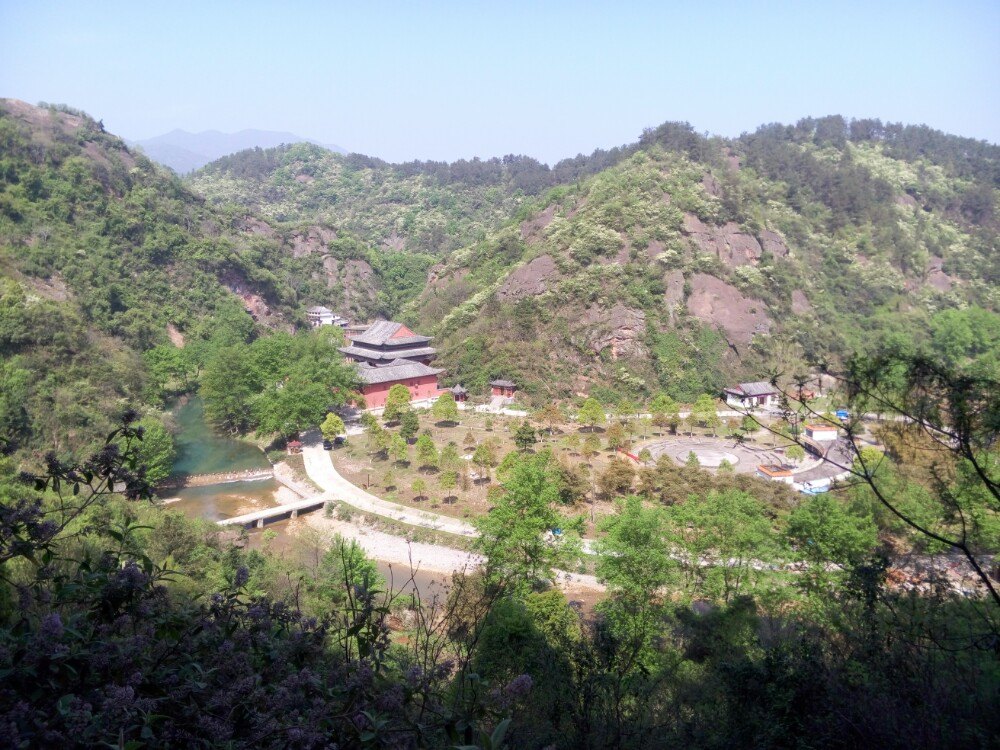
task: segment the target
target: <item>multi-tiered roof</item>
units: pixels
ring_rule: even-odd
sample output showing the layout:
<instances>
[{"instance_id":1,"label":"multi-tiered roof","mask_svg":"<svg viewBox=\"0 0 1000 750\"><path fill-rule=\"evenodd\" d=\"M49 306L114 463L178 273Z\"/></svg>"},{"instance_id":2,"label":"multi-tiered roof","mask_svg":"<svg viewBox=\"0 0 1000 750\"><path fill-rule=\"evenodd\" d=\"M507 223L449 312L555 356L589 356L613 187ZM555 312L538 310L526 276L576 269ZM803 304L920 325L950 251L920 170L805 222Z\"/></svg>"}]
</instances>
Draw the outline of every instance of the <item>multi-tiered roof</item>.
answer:
<instances>
[{"instance_id":1,"label":"multi-tiered roof","mask_svg":"<svg viewBox=\"0 0 1000 750\"><path fill-rule=\"evenodd\" d=\"M427 345L431 337L418 335L403 324L389 321L376 321L362 333L353 337L350 344L339 349L347 357L359 363L367 363L373 366L385 366L399 359L428 364L435 356L437 350Z\"/></svg>"}]
</instances>

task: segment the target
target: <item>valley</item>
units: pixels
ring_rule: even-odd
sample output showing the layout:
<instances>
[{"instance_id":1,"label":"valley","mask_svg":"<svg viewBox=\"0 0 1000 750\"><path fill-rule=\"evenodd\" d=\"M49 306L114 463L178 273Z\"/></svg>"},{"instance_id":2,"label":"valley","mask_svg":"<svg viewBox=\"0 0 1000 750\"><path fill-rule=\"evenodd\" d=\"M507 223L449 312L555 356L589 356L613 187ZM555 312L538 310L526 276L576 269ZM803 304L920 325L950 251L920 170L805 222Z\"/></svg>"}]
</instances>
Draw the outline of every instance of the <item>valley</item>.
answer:
<instances>
[{"instance_id":1,"label":"valley","mask_svg":"<svg viewBox=\"0 0 1000 750\"><path fill-rule=\"evenodd\" d=\"M296 746L293 729L323 727L300 747L499 747L486 733L510 726L512 747L939 747L951 735L975 746L996 729L999 546L997 395L1000 394L1000 147L926 128L834 116L764 126L734 139L700 134L685 122L647 129L632 143L547 165L527 156L399 163L328 150L312 142L248 149L199 166L181 179L106 131L100 120L67 106L0 99L0 573L3 574L3 669L46 694L32 695L39 715L68 717L108 743L108 727L122 721L121 738L165 737L156 722L169 722L175 746ZM61 738L71 720L10 720L18 734L45 745L33 726L59 725ZM117 708L102 696L132 691L153 703ZM0 702L12 716L17 690L0 689ZM919 728L911 744L898 722Z\"/></svg>"}]
</instances>

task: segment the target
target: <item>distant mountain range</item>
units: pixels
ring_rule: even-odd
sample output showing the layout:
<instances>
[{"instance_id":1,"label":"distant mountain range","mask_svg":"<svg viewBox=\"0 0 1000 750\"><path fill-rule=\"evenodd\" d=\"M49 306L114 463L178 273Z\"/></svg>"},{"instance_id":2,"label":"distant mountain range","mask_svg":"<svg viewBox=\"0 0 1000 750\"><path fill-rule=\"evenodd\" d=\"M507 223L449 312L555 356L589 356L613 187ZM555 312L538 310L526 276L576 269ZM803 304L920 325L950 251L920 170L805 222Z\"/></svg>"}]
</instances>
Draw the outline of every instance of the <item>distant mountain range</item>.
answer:
<instances>
[{"instance_id":1,"label":"distant mountain range","mask_svg":"<svg viewBox=\"0 0 1000 750\"><path fill-rule=\"evenodd\" d=\"M256 147L270 148L283 144L309 142L339 153L347 153L342 147L332 144L325 144L287 132L282 132L247 129L234 133L224 133L212 130L193 133L176 129L171 132L147 139L127 142L133 146L139 146L148 157L180 174L189 173L223 156Z\"/></svg>"}]
</instances>

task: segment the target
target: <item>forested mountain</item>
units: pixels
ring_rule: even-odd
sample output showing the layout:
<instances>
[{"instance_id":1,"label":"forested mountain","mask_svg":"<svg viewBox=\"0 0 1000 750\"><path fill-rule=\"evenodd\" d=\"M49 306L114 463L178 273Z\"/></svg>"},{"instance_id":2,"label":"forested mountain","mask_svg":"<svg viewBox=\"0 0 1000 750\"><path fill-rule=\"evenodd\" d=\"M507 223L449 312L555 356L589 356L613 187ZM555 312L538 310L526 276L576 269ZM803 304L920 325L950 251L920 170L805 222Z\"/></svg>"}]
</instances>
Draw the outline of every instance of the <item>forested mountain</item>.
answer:
<instances>
[{"instance_id":1,"label":"forested mountain","mask_svg":"<svg viewBox=\"0 0 1000 750\"><path fill-rule=\"evenodd\" d=\"M2 99L0 110L0 672L0 745L15 747L246 747L713 748L995 747L1000 689L996 584L1000 351L997 147L926 130L831 118L763 128L734 141L704 138L685 125L665 124L628 146L547 167L524 157L459 163L392 165L303 146L239 154L183 182L133 152L84 113ZM549 427L543 443L529 420L462 413L483 512L475 520L482 566L456 575L433 605L391 588L356 543L326 530L370 536L370 527L322 513L279 555L264 532L248 538L155 503L151 485L170 472L172 449L161 409L169 397L200 391L210 423L234 434L283 439L316 425L352 397L358 376L337 351L339 328L291 333L314 302L360 318L400 314L435 335L450 379L476 387L493 374L516 378ZM638 427L680 425L679 404L734 378L774 369L793 373L813 359L850 360L843 402L855 416L882 407L909 418L870 424L885 453L861 440L862 419L836 423L856 449L853 478L814 498L744 475L650 455L635 468L616 452ZM398 422L365 414L359 469L405 470L414 436L422 486L457 487L458 443L435 447L428 419L401 407ZM604 585L601 601L585 612L551 584L582 565ZM576 398L572 425L553 398L586 392L603 400ZM928 578L912 578L900 561L917 551ZM579 556L589 509L595 555ZM711 394L693 408L708 400L704 438L719 420ZM950 575L966 563L977 573L972 587ZM726 440L759 430L748 416ZM507 456L496 455L501 431L514 438ZM597 494L615 510L595 520ZM609 403L619 412L600 437ZM648 403L656 419L632 419Z\"/></svg>"},{"instance_id":2,"label":"forested mountain","mask_svg":"<svg viewBox=\"0 0 1000 750\"><path fill-rule=\"evenodd\" d=\"M283 144L292 144L302 142L315 142L292 133L247 129L234 133L224 133L212 130L194 133L176 129L168 133L135 142L150 158L180 174L191 172L220 157L247 149L274 147ZM340 146L331 145L325 147L336 152L345 152Z\"/></svg>"},{"instance_id":3,"label":"forested mountain","mask_svg":"<svg viewBox=\"0 0 1000 750\"><path fill-rule=\"evenodd\" d=\"M133 151L89 116L66 108L39 108L14 100L1 100L0 113L0 437L17 444L59 450L75 449L107 431L108 421L123 403L155 402L157 391L142 353L182 346L195 373L215 344L249 340L265 329L290 329L303 322L302 309L310 303L336 301L346 311L362 317L391 313L409 274L419 282L426 264L412 257L389 254L370 259L353 239L338 240L335 233L317 224L277 228L245 213L215 210L174 177ZM348 299L337 284L341 277L353 278L355 295ZM384 278L393 278L388 294L381 293Z\"/></svg>"},{"instance_id":4,"label":"forested mountain","mask_svg":"<svg viewBox=\"0 0 1000 750\"><path fill-rule=\"evenodd\" d=\"M614 166L531 200L513 221L437 265L412 314L418 324L435 332L452 379L476 385L500 374L511 376L542 397L597 390L610 399L644 397L662 388L683 401L718 389L729 379L772 371L805 371L807 362L836 361L848 353L895 338L918 342L953 311L971 306L996 311L1000 305L1000 255L997 251L1000 147L922 129L830 118L766 127L734 141L676 136L682 125L649 132L638 145L622 149ZM962 326L984 332L1000 324L993 313L973 311Z\"/></svg>"}]
</instances>

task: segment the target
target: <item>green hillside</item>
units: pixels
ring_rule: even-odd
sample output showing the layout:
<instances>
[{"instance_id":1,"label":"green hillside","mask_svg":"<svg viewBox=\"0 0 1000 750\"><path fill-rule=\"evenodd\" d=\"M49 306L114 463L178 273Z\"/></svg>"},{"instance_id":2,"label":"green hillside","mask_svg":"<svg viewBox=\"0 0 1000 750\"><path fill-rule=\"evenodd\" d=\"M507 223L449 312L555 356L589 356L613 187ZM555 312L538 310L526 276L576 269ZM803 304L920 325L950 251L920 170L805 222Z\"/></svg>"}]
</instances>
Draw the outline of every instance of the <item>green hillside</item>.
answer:
<instances>
[{"instance_id":1,"label":"green hillside","mask_svg":"<svg viewBox=\"0 0 1000 750\"><path fill-rule=\"evenodd\" d=\"M452 165L416 164L394 166L360 155L340 155L310 144L297 144L268 150L254 149L225 157L201 169L188 180L191 187L218 205L236 205L277 222L324 222L337 229L361 236L367 243L382 249L439 255L477 240L502 224L525 201L525 190L518 182L513 168L498 161L487 163L476 161Z\"/></svg>"},{"instance_id":2,"label":"green hillside","mask_svg":"<svg viewBox=\"0 0 1000 750\"><path fill-rule=\"evenodd\" d=\"M790 375L814 361L832 361L883 340L922 341L942 312L974 306L996 311L1000 305L997 193L1000 148L923 129L844 122L840 117L786 126L769 126L735 141L701 139L680 150L673 141L662 146L651 133L613 166L571 186L553 188L529 210L482 241L450 254L411 310L418 323L435 334L451 378L479 387L489 377L506 373L540 399L596 389L610 398L645 396L661 387L684 401L715 390L729 379L778 371ZM987 326L999 320L986 313Z\"/></svg>"}]
</instances>

